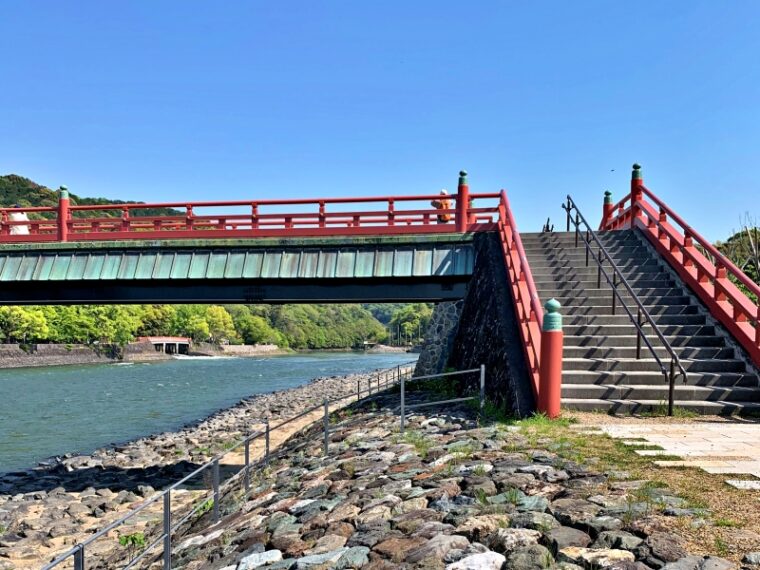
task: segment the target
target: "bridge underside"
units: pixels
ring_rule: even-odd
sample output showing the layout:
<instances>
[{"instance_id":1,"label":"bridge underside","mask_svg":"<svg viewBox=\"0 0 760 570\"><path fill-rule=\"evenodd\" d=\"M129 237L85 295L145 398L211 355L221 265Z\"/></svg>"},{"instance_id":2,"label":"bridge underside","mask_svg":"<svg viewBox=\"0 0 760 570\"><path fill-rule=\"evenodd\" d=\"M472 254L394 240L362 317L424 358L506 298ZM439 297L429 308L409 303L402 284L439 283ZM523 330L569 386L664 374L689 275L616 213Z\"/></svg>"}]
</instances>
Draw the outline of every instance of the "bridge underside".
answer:
<instances>
[{"instance_id":1,"label":"bridge underside","mask_svg":"<svg viewBox=\"0 0 760 570\"><path fill-rule=\"evenodd\" d=\"M4 283L0 287L0 304L30 305L49 304L119 304L142 303L271 303L384 302L436 302L460 299L464 296L469 278L375 278L364 281L353 279L321 279L232 280L174 281L139 281L59 282Z\"/></svg>"},{"instance_id":2,"label":"bridge underside","mask_svg":"<svg viewBox=\"0 0 760 570\"><path fill-rule=\"evenodd\" d=\"M295 239L283 240L237 240L222 242L156 242L100 244L28 244L0 248L0 304L177 303L213 302L218 303L411 302L437 302L462 299L473 271L475 256L471 237L458 235L417 235L400 237Z\"/></svg>"}]
</instances>

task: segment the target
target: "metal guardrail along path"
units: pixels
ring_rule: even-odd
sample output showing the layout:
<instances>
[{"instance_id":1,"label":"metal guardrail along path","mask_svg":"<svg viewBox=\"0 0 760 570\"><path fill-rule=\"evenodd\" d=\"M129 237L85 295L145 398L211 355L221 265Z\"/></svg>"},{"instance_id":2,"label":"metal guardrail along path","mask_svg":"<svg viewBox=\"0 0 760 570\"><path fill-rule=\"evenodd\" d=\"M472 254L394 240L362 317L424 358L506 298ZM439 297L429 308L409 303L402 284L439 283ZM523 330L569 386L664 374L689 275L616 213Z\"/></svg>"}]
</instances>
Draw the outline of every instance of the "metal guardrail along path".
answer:
<instances>
[{"instance_id":1,"label":"metal guardrail along path","mask_svg":"<svg viewBox=\"0 0 760 570\"><path fill-rule=\"evenodd\" d=\"M326 456L329 451L329 422L330 406L354 398L358 401L396 385L412 374L414 362L371 374L364 382L357 380L356 391L352 390L344 396L328 399L271 427L268 418L252 422L262 424L263 428L252 433L244 439L165 489L151 497L122 517L111 523L44 566L41 570L50 570L67 561L73 561L74 570L86 570L88 547L114 530L120 527L151 506L162 502L160 534L147 544L142 551L125 565L122 570L132 568L149 556L159 544L163 545L160 559L164 570L171 570L172 537L181 526L202 510L208 509L211 500L212 520L217 523L221 516L221 494L242 477L244 493L248 493L251 488L251 468L267 465L271 458L271 433L319 410L323 410L324 442L323 450ZM172 512L172 493L199 475L210 474L212 490L187 513L175 521ZM244 463L242 468L222 483L220 469L221 459L243 447ZM264 438L264 452L258 461L252 462L250 444L260 438Z\"/></svg>"}]
</instances>

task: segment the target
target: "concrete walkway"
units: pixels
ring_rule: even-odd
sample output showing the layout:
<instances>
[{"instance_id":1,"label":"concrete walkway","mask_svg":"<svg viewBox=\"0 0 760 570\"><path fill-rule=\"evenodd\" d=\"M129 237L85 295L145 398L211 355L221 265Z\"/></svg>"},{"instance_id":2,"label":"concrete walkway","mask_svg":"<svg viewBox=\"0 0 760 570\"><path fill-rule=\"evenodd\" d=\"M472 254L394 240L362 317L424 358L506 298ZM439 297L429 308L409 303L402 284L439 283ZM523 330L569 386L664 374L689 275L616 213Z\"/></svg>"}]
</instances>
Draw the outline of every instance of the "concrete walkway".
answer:
<instances>
[{"instance_id":1,"label":"concrete walkway","mask_svg":"<svg viewBox=\"0 0 760 570\"><path fill-rule=\"evenodd\" d=\"M601 431L616 439L621 439L627 445L643 447L652 446L660 446L662 450L643 449L635 451L638 455L655 457L659 455L676 456L682 459L677 461L668 460L654 461L656 465L666 467L686 466L702 468L706 473L739 475L743 477L729 479L725 482L735 487L743 489L760 490L760 424L754 423L706 422L695 422L673 423L669 422L634 424L628 423L591 426L583 426L583 428Z\"/></svg>"}]
</instances>

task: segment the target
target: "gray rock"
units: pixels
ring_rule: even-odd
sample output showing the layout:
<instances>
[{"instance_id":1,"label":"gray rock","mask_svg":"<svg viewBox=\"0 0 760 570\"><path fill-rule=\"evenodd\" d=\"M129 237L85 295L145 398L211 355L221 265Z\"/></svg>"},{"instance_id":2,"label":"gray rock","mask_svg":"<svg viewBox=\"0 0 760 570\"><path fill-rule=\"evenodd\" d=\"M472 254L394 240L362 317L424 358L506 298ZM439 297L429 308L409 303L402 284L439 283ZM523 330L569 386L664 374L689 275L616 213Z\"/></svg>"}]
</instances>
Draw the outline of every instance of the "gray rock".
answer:
<instances>
[{"instance_id":1,"label":"gray rock","mask_svg":"<svg viewBox=\"0 0 760 570\"><path fill-rule=\"evenodd\" d=\"M407 556L405 562L416 563L428 558L432 558L438 560L442 560L447 552L453 549L465 550L470 544L465 536L455 535L447 535L439 534L431 539L425 544L411 551Z\"/></svg>"},{"instance_id":2,"label":"gray rock","mask_svg":"<svg viewBox=\"0 0 760 570\"><path fill-rule=\"evenodd\" d=\"M340 557L335 565L335 570L342 570L347 569L360 568L368 563L369 548L360 546L358 547L351 547Z\"/></svg>"},{"instance_id":3,"label":"gray rock","mask_svg":"<svg viewBox=\"0 0 760 570\"><path fill-rule=\"evenodd\" d=\"M562 525L551 515L546 513L527 512L525 513L519 513L511 518L510 526L514 528L527 528L540 531L545 532L553 528L557 528Z\"/></svg>"},{"instance_id":4,"label":"gray rock","mask_svg":"<svg viewBox=\"0 0 760 570\"><path fill-rule=\"evenodd\" d=\"M742 562L748 564L756 565L760 565L760 551L756 552L750 552L746 554L743 558Z\"/></svg>"},{"instance_id":5,"label":"gray rock","mask_svg":"<svg viewBox=\"0 0 760 570\"><path fill-rule=\"evenodd\" d=\"M689 555L680 545L680 538L670 533L656 532L650 535L643 543L636 548L635 553L637 559L654 568L660 568L669 562L675 562Z\"/></svg>"},{"instance_id":6,"label":"gray rock","mask_svg":"<svg viewBox=\"0 0 760 570\"><path fill-rule=\"evenodd\" d=\"M536 544L516 550L510 554L506 561L506 566L507 570L540 570L551 567L554 560L552 555L548 549L538 544Z\"/></svg>"},{"instance_id":7,"label":"gray rock","mask_svg":"<svg viewBox=\"0 0 760 570\"><path fill-rule=\"evenodd\" d=\"M548 531L544 534L544 538L547 544L555 554L560 550L569 546L586 547L590 544L592 540L590 536L584 532L570 527L563 526Z\"/></svg>"},{"instance_id":8,"label":"gray rock","mask_svg":"<svg viewBox=\"0 0 760 570\"><path fill-rule=\"evenodd\" d=\"M639 546L644 540L630 533L622 531L603 531L598 537L593 546L595 548L599 548L633 550Z\"/></svg>"},{"instance_id":9,"label":"gray rock","mask_svg":"<svg viewBox=\"0 0 760 570\"><path fill-rule=\"evenodd\" d=\"M334 567L346 552L348 552L349 548L343 547L342 548L326 553L307 556L297 559L296 566L297 570L309 570L326 566Z\"/></svg>"}]
</instances>

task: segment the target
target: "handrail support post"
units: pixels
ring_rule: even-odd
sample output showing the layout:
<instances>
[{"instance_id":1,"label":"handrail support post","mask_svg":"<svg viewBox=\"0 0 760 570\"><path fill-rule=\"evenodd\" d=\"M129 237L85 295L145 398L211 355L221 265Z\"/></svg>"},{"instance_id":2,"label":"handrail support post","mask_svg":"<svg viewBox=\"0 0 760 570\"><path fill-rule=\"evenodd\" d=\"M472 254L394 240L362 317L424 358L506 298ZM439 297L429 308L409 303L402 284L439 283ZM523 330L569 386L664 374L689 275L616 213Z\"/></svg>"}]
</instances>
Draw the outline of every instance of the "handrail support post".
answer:
<instances>
[{"instance_id":1,"label":"handrail support post","mask_svg":"<svg viewBox=\"0 0 760 570\"><path fill-rule=\"evenodd\" d=\"M171 488L165 492L163 500L163 530L164 534L163 547L163 570L171 570L172 538L172 532L171 523L172 519L171 514Z\"/></svg>"}]
</instances>

